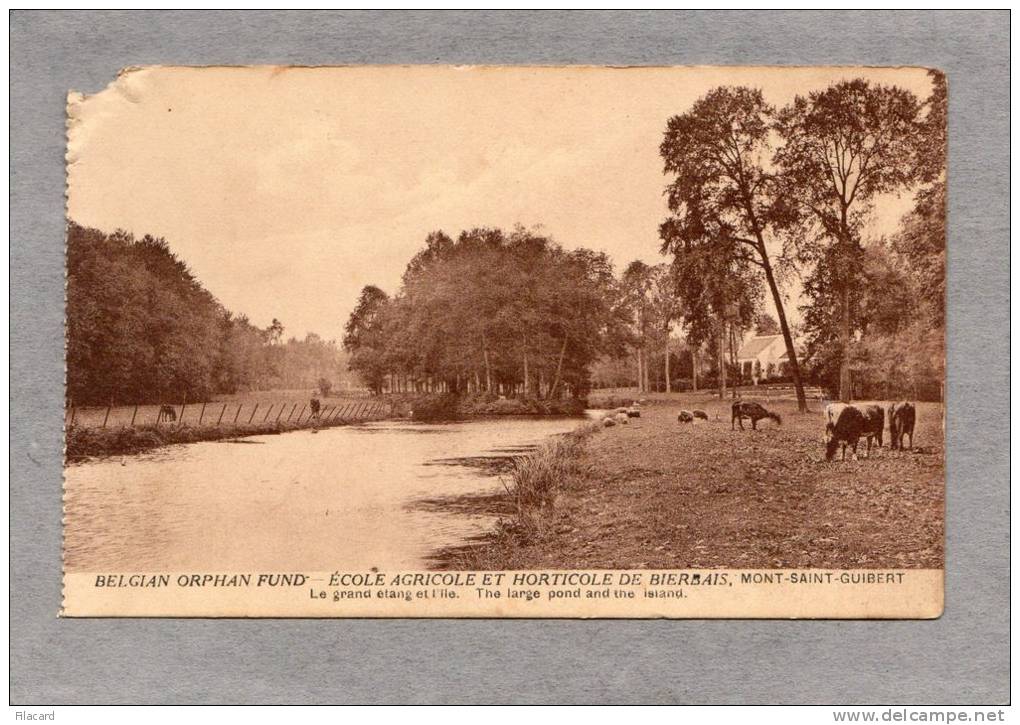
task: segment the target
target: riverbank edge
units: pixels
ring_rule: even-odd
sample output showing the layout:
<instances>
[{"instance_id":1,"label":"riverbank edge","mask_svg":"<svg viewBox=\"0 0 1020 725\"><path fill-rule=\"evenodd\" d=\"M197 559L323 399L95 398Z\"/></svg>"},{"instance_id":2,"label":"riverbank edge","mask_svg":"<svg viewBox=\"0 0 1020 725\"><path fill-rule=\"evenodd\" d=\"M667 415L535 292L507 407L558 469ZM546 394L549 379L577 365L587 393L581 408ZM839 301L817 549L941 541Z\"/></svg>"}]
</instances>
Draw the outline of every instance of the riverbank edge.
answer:
<instances>
[{"instance_id":1,"label":"riverbank edge","mask_svg":"<svg viewBox=\"0 0 1020 725\"><path fill-rule=\"evenodd\" d=\"M505 491L496 502L487 501L491 513L503 513L493 528L461 545L440 549L430 557L434 569L444 570L513 570L518 551L530 544L541 540L552 519L550 515L557 497L573 487L585 484L592 474L588 453L588 445L593 437L604 429L600 421L588 421L572 430L556 436L532 453L514 459L507 479L502 480Z\"/></svg>"},{"instance_id":2,"label":"riverbank edge","mask_svg":"<svg viewBox=\"0 0 1020 725\"><path fill-rule=\"evenodd\" d=\"M247 424L211 425L168 424L102 428L83 426L73 426L65 430L65 446L64 453L65 465L93 459L122 455L134 455L171 445L236 439L259 435L276 435L301 430L310 430L349 426L369 421L359 420L355 421L341 421L317 424L276 422ZM373 417L372 421L382 420Z\"/></svg>"},{"instance_id":3,"label":"riverbank edge","mask_svg":"<svg viewBox=\"0 0 1020 725\"><path fill-rule=\"evenodd\" d=\"M65 430L64 465L119 455L134 455L171 445L236 439L259 435L276 435L295 431L341 427L370 422L410 420L429 423L523 418L564 416L568 414L558 412L538 413L501 413L481 412L467 413L455 418L419 418L404 412L395 412L379 418L314 424L278 422L228 425L152 424L129 427L98 428L93 426L73 426Z\"/></svg>"}]
</instances>

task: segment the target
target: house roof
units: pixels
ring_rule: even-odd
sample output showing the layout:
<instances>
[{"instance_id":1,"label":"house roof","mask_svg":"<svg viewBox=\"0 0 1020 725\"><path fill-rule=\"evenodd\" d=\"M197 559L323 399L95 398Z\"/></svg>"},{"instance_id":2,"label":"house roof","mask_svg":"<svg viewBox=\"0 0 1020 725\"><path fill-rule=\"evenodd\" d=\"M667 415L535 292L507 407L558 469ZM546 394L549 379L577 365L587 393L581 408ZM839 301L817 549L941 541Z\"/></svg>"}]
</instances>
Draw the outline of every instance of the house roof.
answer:
<instances>
[{"instance_id":1,"label":"house roof","mask_svg":"<svg viewBox=\"0 0 1020 725\"><path fill-rule=\"evenodd\" d=\"M782 335L771 335L767 336L760 336L752 337L742 345L737 355L737 359L753 359L774 343L782 340Z\"/></svg>"}]
</instances>

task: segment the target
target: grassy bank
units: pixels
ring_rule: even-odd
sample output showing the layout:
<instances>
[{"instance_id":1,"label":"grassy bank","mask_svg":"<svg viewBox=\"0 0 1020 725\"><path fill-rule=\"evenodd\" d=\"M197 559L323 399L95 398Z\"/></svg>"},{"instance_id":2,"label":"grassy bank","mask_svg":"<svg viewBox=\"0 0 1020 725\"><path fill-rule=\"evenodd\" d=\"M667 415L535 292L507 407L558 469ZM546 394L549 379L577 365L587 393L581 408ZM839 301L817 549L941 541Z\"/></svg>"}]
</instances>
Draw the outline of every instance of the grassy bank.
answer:
<instances>
[{"instance_id":1,"label":"grassy bank","mask_svg":"<svg viewBox=\"0 0 1020 725\"><path fill-rule=\"evenodd\" d=\"M296 430L331 427L350 424L352 421L338 421L330 424L316 426L306 422L299 423L271 422L265 423L212 425L166 424L129 427L101 428L76 425L66 430L65 462L72 463L91 458L139 453L167 445L231 439L257 435L279 434Z\"/></svg>"},{"instance_id":2,"label":"grassy bank","mask_svg":"<svg viewBox=\"0 0 1020 725\"><path fill-rule=\"evenodd\" d=\"M513 568L516 553L530 546L539 545L548 538L548 528L555 520L553 513L558 498L573 487L582 484L589 475L585 452L591 438L602 429L598 423L589 422L546 443L534 452L511 460L508 471L503 477L504 493L495 497L482 497L475 505L464 508L466 513L497 513L501 515L493 531L478 542L440 552L434 559L439 568L472 570Z\"/></svg>"},{"instance_id":3,"label":"grassy bank","mask_svg":"<svg viewBox=\"0 0 1020 725\"><path fill-rule=\"evenodd\" d=\"M438 562L441 568L486 569L671 568L941 568L944 556L944 475L941 407L920 402L914 451L877 450L866 460L825 462L821 410L800 414L792 400L768 404L783 416L781 427L767 420L756 430L730 430L729 403L703 394L676 394L665 400L650 400L640 417L592 436L589 428L573 442L556 442L519 465L505 483L512 510L486 538ZM676 418L681 408L706 410L710 420L681 425Z\"/></svg>"}]
</instances>

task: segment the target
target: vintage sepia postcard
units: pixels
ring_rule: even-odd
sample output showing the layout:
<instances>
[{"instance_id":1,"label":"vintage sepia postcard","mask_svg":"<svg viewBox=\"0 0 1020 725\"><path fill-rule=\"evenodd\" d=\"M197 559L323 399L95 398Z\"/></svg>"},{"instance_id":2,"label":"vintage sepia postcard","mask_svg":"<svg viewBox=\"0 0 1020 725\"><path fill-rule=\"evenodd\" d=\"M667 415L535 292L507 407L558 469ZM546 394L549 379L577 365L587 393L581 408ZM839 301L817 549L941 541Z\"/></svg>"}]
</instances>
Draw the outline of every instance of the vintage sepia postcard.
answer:
<instances>
[{"instance_id":1,"label":"vintage sepia postcard","mask_svg":"<svg viewBox=\"0 0 1020 725\"><path fill-rule=\"evenodd\" d=\"M98 94L69 93L67 112L66 381L63 616L757 618L935 618L943 611L947 85L938 70L906 67L157 67L128 68Z\"/></svg>"}]
</instances>

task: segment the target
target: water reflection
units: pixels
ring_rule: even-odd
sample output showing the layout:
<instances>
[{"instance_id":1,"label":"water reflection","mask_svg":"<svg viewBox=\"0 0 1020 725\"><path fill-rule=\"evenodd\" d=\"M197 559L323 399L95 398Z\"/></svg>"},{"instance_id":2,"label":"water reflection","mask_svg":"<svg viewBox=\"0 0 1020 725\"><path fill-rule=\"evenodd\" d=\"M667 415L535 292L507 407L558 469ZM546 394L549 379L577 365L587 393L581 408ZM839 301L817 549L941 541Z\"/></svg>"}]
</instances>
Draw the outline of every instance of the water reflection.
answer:
<instances>
[{"instance_id":1,"label":"water reflection","mask_svg":"<svg viewBox=\"0 0 1020 725\"><path fill-rule=\"evenodd\" d=\"M390 422L244 439L249 445L217 441L168 447L143 455L74 464L65 470L65 566L72 571L270 571L381 568L426 568L429 554L487 530L495 517L471 514L435 502L467 494L493 494L503 490L496 473L500 458L529 450L549 436L575 428L578 418L486 420L439 424Z\"/></svg>"}]
</instances>

